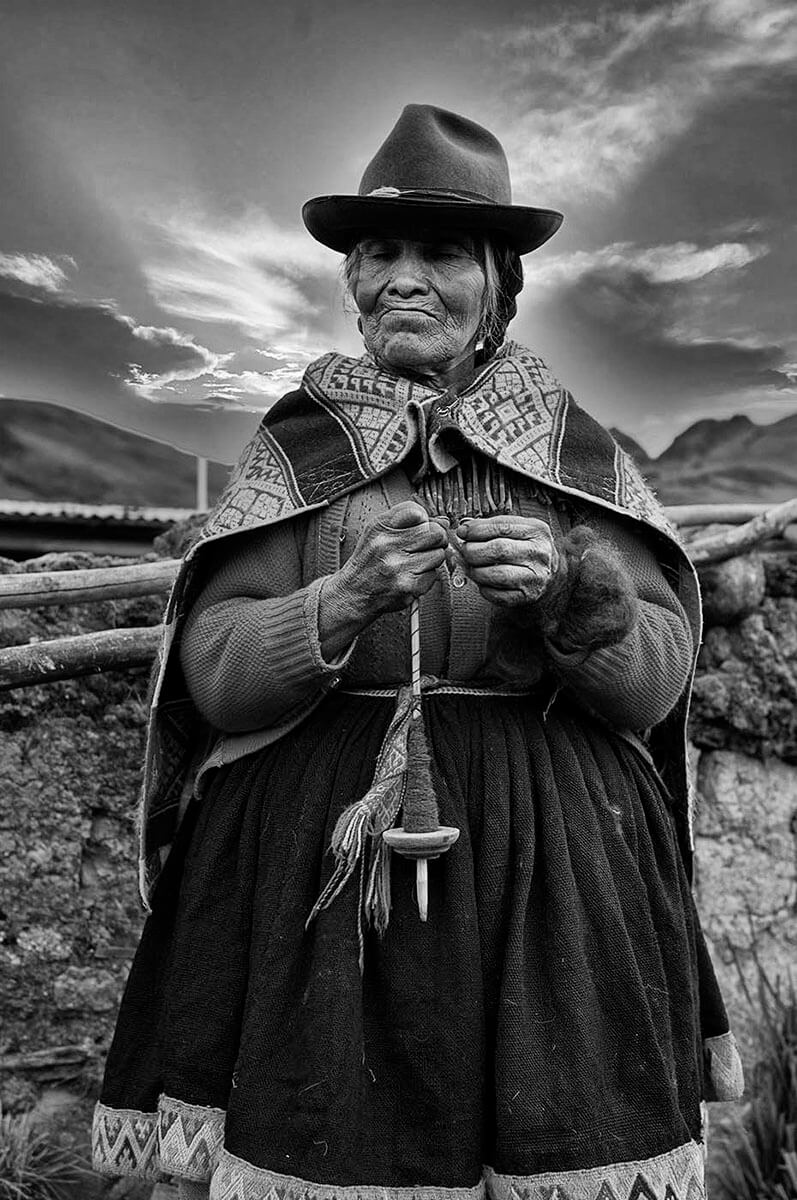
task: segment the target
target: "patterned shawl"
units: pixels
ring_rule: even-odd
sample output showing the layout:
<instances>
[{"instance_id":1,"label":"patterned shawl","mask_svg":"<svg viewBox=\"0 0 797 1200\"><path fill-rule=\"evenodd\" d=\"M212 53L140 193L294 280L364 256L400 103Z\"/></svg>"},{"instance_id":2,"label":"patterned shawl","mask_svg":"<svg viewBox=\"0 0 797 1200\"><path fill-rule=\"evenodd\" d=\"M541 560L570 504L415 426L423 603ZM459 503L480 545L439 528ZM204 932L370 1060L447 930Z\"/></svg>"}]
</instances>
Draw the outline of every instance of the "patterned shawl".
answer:
<instances>
[{"instance_id":1,"label":"patterned shawl","mask_svg":"<svg viewBox=\"0 0 797 1200\"><path fill-rule=\"evenodd\" d=\"M467 389L454 397L430 386L385 372L368 356L355 360L331 352L309 365L299 388L276 403L241 456L197 543L186 556L168 602L149 721L143 790L141 886L145 904L190 796L197 767L206 756L213 733L199 715L188 694L175 645L185 615L203 583L208 548L238 532L266 526L317 510L390 471L412 451L422 427L420 408L433 400L469 446L505 467L564 494L608 508L643 527L692 624L695 648L700 642L700 605L695 573L656 500L627 454L594 419L581 409L536 356L517 344L507 342ZM691 814L686 781L685 726L691 682L673 712L651 735L651 751L676 801L681 848L689 868L691 855Z\"/></svg>"}]
</instances>

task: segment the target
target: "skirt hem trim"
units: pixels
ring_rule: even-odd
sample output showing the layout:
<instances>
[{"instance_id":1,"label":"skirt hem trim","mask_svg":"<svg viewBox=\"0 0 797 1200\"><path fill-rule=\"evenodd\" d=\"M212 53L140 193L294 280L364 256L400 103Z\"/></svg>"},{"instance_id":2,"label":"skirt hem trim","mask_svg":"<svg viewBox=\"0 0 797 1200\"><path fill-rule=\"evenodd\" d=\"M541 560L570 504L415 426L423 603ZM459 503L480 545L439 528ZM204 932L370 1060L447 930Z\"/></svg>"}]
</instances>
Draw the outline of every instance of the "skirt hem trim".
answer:
<instances>
[{"instance_id":1,"label":"skirt hem trim","mask_svg":"<svg viewBox=\"0 0 797 1200\"><path fill-rule=\"evenodd\" d=\"M195 1182L209 1182L214 1172L223 1146L225 1113L223 1109L189 1104L162 1093L155 1112L117 1109L98 1103L95 1107L92 1132L92 1160L94 1169L104 1175L128 1175L158 1180L174 1175Z\"/></svg>"},{"instance_id":2,"label":"skirt hem trim","mask_svg":"<svg viewBox=\"0 0 797 1200\"><path fill-rule=\"evenodd\" d=\"M471 1188L452 1188L429 1186L405 1187L321 1184L258 1167L222 1149L212 1181L210 1200L705 1200L703 1148L696 1141L692 1141L652 1158L604 1165L577 1170L544 1173L528 1176L503 1175L486 1166L480 1182Z\"/></svg>"}]
</instances>

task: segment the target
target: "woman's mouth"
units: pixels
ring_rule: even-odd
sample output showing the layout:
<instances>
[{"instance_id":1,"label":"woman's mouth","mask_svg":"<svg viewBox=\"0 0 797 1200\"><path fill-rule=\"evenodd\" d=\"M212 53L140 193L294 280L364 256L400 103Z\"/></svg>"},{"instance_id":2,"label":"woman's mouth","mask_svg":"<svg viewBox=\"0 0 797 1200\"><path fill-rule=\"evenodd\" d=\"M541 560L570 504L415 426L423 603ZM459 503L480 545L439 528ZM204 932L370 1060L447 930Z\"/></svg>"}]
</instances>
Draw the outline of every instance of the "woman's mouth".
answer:
<instances>
[{"instance_id":1,"label":"woman's mouth","mask_svg":"<svg viewBox=\"0 0 797 1200\"><path fill-rule=\"evenodd\" d=\"M426 321L439 319L435 314L425 309L421 308L398 306L393 306L384 310L382 314L382 320L390 319L398 322L407 321L413 322L421 320Z\"/></svg>"}]
</instances>

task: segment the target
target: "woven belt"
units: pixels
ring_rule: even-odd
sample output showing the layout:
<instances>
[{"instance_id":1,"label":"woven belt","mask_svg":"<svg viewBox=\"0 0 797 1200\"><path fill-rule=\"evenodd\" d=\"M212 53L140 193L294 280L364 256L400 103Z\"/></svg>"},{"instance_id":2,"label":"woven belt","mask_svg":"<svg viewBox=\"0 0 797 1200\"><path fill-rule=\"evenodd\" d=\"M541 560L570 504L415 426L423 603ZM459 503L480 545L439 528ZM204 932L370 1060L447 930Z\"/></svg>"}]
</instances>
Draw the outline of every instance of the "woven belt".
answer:
<instances>
[{"instance_id":1,"label":"woven belt","mask_svg":"<svg viewBox=\"0 0 797 1200\"><path fill-rule=\"evenodd\" d=\"M424 694L447 694L492 697L524 698L539 693L539 689L528 689L524 690L493 688L483 688L447 683L432 676L421 676L421 689ZM340 687L339 691L348 695L364 696L376 698L395 698L402 684L391 688L352 688Z\"/></svg>"}]
</instances>

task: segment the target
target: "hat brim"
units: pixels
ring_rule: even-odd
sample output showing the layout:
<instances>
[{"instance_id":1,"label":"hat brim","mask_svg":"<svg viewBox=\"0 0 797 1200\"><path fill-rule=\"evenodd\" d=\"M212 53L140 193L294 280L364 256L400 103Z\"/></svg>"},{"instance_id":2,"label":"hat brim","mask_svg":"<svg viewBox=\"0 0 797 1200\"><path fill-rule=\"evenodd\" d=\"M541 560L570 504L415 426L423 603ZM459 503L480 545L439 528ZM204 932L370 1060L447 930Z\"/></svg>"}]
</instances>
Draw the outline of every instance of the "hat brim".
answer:
<instances>
[{"instance_id":1,"label":"hat brim","mask_svg":"<svg viewBox=\"0 0 797 1200\"><path fill-rule=\"evenodd\" d=\"M548 209L427 197L381 197L335 195L312 198L303 205L302 216L307 229L316 240L336 251L347 254L363 234L373 232L412 232L418 229L435 233L454 230L500 237L522 255L537 249L558 230L564 218L560 212Z\"/></svg>"}]
</instances>

